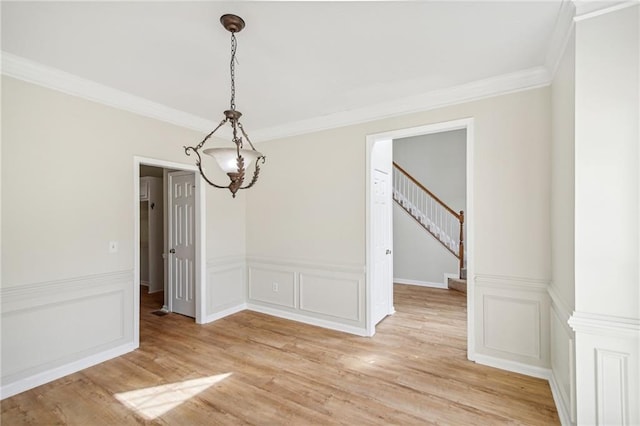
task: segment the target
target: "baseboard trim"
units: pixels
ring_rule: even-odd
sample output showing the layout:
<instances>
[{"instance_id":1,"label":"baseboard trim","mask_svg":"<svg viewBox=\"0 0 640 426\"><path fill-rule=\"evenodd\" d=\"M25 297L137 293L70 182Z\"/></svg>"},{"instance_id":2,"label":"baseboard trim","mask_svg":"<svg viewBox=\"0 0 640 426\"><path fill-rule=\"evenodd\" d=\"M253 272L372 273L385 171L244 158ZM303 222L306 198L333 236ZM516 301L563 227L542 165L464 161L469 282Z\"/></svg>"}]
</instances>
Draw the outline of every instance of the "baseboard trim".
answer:
<instances>
[{"instance_id":1,"label":"baseboard trim","mask_svg":"<svg viewBox=\"0 0 640 426\"><path fill-rule=\"evenodd\" d=\"M547 368L539 367L497 358L494 357L475 353L474 360L476 363L512 372L522 374L533 377L549 380L551 376L551 370Z\"/></svg>"},{"instance_id":2,"label":"baseboard trim","mask_svg":"<svg viewBox=\"0 0 640 426\"><path fill-rule=\"evenodd\" d=\"M41 372L9 384L3 384L0 388L0 399L4 399L58 379L122 355L137 349L138 346L133 343L127 343L117 347L97 353L81 359Z\"/></svg>"},{"instance_id":3,"label":"baseboard trim","mask_svg":"<svg viewBox=\"0 0 640 426\"><path fill-rule=\"evenodd\" d=\"M396 278L394 278L394 284L400 284L427 287L443 289L449 288L443 283L428 282L424 281Z\"/></svg>"},{"instance_id":4,"label":"baseboard trim","mask_svg":"<svg viewBox=\"0 0 640 426\"><path fill-rule=\"evenodd\" d=\"M243 311L247 309L247 304L245 303L240 304L206 316L203 323L209 323L223 318L239 312Z\"/></svg>"},{"instance_id":5,"label":"baseboard trim","mask_svg":"<svg viewBox=\"0 0 640 426\"><path fill-rule=\"evenodd\" d=\"M573 425L571 418L570 412L565 405L562 398L560 388L552 371L548 380L552 394L553 399L557 410L560 421L562 426L569 426Z\"/></svg>"},{"instance_id":6,"label":"baseboard trim","mask_svg":"<svg viewBox=\"0 0 640 426\"><path fill-rule=\"evenodd\" d=\"M249 303L247 307L248 310L303 323L319 327L347 333L365 337L369 337L366 328L362 327L362 328L339 323L298 314L273 308Z\"/></svg>"}]
</instances>

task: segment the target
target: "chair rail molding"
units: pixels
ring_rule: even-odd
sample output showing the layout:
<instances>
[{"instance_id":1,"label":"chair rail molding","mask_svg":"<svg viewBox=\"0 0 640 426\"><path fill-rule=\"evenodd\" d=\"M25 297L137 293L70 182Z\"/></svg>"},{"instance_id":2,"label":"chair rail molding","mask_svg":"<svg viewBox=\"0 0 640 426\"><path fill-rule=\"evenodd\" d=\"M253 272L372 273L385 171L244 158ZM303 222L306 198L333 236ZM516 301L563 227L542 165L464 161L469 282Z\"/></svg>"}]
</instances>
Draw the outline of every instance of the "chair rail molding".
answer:
<instances>
[{"instance_id":1,"label":"chair rail molding","mask_svg":"<svg viewBox=\"0 0 640 426\"><path fill-rule=\"evenodd\" d=\"M635 339L640 339L640 319L634 318L628 318L588 313L574 311L569 320L569 324L575 332L606 336L609 337L613 336L622 338Z\"/></svg>"}]
</instances>

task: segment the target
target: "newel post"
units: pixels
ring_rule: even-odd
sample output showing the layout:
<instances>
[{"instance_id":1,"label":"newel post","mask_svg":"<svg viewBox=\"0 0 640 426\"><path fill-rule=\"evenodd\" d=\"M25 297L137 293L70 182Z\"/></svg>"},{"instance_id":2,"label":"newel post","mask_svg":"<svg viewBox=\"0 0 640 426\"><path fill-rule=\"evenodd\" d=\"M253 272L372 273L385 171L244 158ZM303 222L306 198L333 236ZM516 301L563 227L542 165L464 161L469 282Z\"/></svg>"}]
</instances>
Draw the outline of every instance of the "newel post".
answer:
<instances>
[{"instance_id":1,"label":"newel post","mask_svg":"<svg viewBox=\"0 0 640 426\"><path fill-rule=\"evenodd\" d=\"M460 279L462 279L462 271L464 267L464 211L462 209L459 213L459 226L460 230L459 237L459 254L458 252L459 261Z\"/></svg>"}]
</instances>

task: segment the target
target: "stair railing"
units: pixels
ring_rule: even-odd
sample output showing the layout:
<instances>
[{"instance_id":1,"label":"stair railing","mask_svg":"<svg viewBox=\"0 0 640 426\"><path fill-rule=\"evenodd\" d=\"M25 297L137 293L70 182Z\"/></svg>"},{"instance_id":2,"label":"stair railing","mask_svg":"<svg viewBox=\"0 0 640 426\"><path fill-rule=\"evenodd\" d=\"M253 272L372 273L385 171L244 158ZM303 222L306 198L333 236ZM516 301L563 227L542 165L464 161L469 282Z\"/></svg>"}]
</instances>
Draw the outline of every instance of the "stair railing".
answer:
<instances>
[{"instance_id":1,"label":"stair railing","mask_svg":"<svg viewBox=\"0 0 640 426\"><path fill-rule=\"evenodd\" d=\"M449 251L459 260L459 267L461 274L464 267L465 252L464 245L464 211L456 212L396 163L393 161L393 199L426 230L430 233Z\"/></svg>"}]
</instances>

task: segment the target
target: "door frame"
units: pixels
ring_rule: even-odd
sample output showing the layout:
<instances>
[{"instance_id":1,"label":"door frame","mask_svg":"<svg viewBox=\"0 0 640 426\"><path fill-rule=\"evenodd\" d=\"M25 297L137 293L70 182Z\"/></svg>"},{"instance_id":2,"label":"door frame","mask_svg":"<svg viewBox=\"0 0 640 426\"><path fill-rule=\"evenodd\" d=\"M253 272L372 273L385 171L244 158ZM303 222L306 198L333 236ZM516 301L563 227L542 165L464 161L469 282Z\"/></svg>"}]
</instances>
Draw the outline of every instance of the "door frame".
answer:
<instances>
[{"instance_id":1,"label":"door frame","mask_svg":"<svg viewBox=\"0 0 640 426\"><path fill-rule=\"evenodd\" d=\"M206 213L205 186L199 178L198 169L195 165L174 162L139 156L134 156L133 162L134 225L133 234L134 246L133 253L134 275L133 283L134 307L134 346L139 348L139 336L140 326L139 322L140 308L140 226L140 210L139 206L140 190L140 165L145 165L180 171L188 171L195 173L195 235L196 250L195 261L195 290L196 314L195 323L202 324L204 320L206 293L205 279L206 275L206 247L204 235L206 231L205 224ZM165 211L165 219L168 202L165 197L164 207ZM167 248L166 244L167 230L165 226L165 253ZM165 276L165 289L167 284L167 277ZM167 188L165 183L162 188ZM166 276L166 262L165 264L165 274Z\"/></svg>"},{"instance_id":2,"label":"door frame","mask_svg":"<svg viewBox=\"0 0 640 426\"><path fill-rule=\"evenodd\" d=\"M474 150L474 118L464 118L455 120L373 134L366 136L366 218L365 236L366 262L365 268L366 272L365 290L366 298L366 331L368 336L372 336L376 333L372 315L373 299L373 287L375 270L373 262L373 234L374 230L372 221L373 199L371 195L372 185L372 155L374 146L377 142L437 133L462 129L466 129L466 209L465 216L472 219L465 222L466 227L467 267L467 356L470 361L475 359L474 282L474 265L475 219L473 190ZM393 227L393 219L389 225Z\"/></svg>"}]
</instances>

